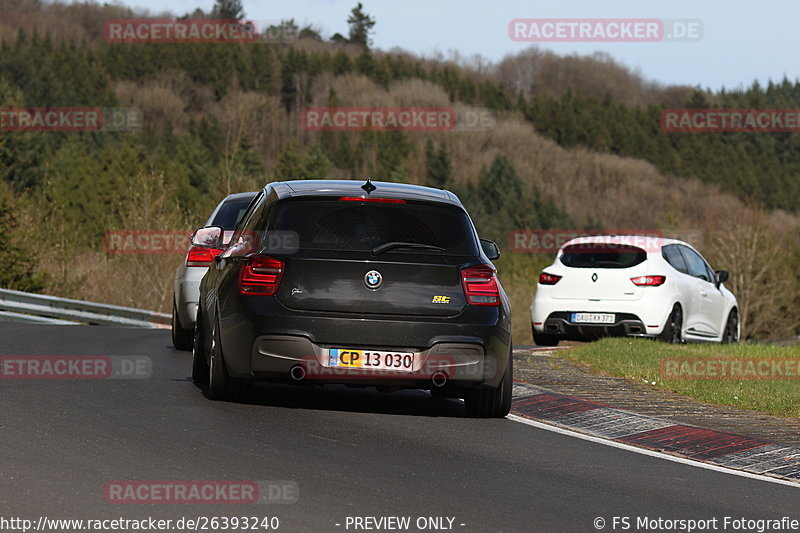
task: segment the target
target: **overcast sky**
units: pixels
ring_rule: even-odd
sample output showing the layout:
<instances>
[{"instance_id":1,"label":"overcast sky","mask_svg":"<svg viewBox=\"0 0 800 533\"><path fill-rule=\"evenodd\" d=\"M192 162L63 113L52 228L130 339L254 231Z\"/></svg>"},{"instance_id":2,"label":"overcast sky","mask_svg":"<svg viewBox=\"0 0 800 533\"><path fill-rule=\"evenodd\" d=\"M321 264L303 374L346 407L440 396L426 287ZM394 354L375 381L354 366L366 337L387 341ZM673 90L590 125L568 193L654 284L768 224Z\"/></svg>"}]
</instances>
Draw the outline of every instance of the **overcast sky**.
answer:
<instances>
[{"instance_id":1,"label":"overcast sky","mask_svg":"<svg viewBox=\"0 0 800 533\"><path fill-rule=\"evenodd\" d=\"M703 38L694 42L604 43L542 43L537 46L563 54L589 54L596 51L606 51L619 61L641 72L648 79L664 83L698 85L715 89L748 86L756 79L763 83L770 79L779 80L785 75L793 82L798 76L797 52L800 48L800 2L772 0L739 3L719 0L672 0L668 2L644 2L640 0L492 0L362 0L366 11L378 21L374 29L374 46L385 50L398 47L423 55L456 50L463 56L480 55L494 61L532 45L512 41L508 34L508 21L519 18L626 18L699 19L703 24ZM312 24L322 29L324 38L336 32L347 34L346 19L357 0L243 0L247 17L259 22L293 18L301 25ZM197 7L210 10L214 0L125 0L124 4L157 12L165 7L177 14L183 14Z\"/></svg>"}]
</instances>

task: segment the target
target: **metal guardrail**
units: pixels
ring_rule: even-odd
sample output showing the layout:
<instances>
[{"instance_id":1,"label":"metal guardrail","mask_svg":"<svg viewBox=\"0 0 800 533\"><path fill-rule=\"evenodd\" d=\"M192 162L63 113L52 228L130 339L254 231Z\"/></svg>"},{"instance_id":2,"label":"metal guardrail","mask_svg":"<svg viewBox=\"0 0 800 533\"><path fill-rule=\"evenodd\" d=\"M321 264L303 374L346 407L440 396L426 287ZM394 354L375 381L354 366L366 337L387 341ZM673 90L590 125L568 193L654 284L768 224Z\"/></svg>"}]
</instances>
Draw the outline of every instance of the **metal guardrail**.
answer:
<instances>
[{"instance_id":1,"label":"metal guardrail","mask_svg":"<svg viewBox=\"0 0 800 533\"><path fill-rule=\"evenodd\" d=\"M7 312L0 315L0 320L20 319L19 321L44 323L81 323L152 328L163 328L171 324L171 316L167 314L132 308L23 292L5 289L0 289L0 312Z\"/></svg>"},{"instance_id":2,"label":"metal guardrail","mask_svg":"<svg viewBox=\"0 0 800 533\"><path fill-rule=\"evenodd\" d=\"M23 314L11 312L0 311L0 322L30 323L58 325L75 325L80 324L77 322L57 319Z\"/></svg>"}]
</instances>

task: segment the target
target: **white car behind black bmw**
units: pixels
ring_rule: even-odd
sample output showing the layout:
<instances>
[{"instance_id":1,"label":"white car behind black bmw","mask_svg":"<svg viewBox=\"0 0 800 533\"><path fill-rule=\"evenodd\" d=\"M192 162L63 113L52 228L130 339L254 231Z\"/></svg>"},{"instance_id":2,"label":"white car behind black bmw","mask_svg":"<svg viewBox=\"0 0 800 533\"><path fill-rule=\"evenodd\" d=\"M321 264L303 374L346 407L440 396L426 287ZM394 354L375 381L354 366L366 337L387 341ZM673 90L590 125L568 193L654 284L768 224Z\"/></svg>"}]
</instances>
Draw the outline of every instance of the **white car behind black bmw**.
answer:
<instances>
[{"instance_id":1,"label":"white car behind black bmw","mask_svg":"<svg viewBox=\"0 0 800 533\"><path fill-rule=\"evenodd\" d=\"M723 284L728 278L728 271L713 271L704 258L690 245L679 240L638 236L596 236L573 239L560 248L554 263L541 273L531 307L534 343L553 347L561 340L590 340L606 336L652 337L675 343L688 341L709 342L737 342L740 336L737 299Z\"/></svg>"}]
</instances>

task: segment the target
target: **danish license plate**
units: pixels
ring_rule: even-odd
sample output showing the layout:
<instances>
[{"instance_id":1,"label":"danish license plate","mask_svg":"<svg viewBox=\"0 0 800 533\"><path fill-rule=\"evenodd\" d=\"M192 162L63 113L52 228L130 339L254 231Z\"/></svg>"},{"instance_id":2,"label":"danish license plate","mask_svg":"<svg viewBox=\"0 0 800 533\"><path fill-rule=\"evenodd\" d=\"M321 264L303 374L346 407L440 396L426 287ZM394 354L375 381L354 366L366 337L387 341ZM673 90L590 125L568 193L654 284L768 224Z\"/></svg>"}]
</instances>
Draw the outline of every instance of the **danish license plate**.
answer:
<instances>
[{"instance_id":1,"label":"danish license plate","mask_svg":"<svg viewBox=\"0 0 800 533\"><path fill-rule=\"evenodd\" d=\"M388 370L404 372L412 372L417 354L410 352L378 351L372 350L359 350L343 348L333 348L329 350L329 367L338 367L383 370Z\"/></svg>"}]
</instances>

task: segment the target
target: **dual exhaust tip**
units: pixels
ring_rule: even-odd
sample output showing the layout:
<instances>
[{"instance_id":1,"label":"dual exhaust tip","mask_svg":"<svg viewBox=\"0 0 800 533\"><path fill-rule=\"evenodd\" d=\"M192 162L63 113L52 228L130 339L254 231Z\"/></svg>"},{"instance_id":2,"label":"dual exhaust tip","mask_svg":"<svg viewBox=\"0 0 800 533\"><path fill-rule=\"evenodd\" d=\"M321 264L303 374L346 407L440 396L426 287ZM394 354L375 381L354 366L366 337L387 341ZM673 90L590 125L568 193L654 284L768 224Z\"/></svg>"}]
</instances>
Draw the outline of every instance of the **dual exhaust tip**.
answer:
<instances>
[{"instance_id":1,"label":"dual exhaust tip","mask_svg":"<svg viewBox=\"0 0 800 533\"><path fill-rule=\"evenodd\" d=\"M448 377L446 373L442 371L436 371L432 376L431 380L433 385L438 388L444 387L448 381Z\"/></svg>"},{"instance_id":2,"label":"dual exhaust tip","mask_svg":"<svg viewBox=\"0 0 800 533\"><path fill-rule=\"evenodd\" d=\"M304 365L297 364L291 367L289 373L292 380L299 383L305 379L307 375L307 371ZM439 388L444 387L448 380L448 375L442 371L437 371L432 375L431 380L433 386Z\"/></svg>"},{"instance_id":3,"label":"dual exhaust tip","mask_svg":"<svg viewBox=\"0 0 800 533\"><path fill-rule=\"evenodd\" d=\"M307 374L306 368L302 365L297 364L293 366L290 370L290 376L292 380L296 382L300 382L304 380Z\"/></svg>"}]
</instances>

